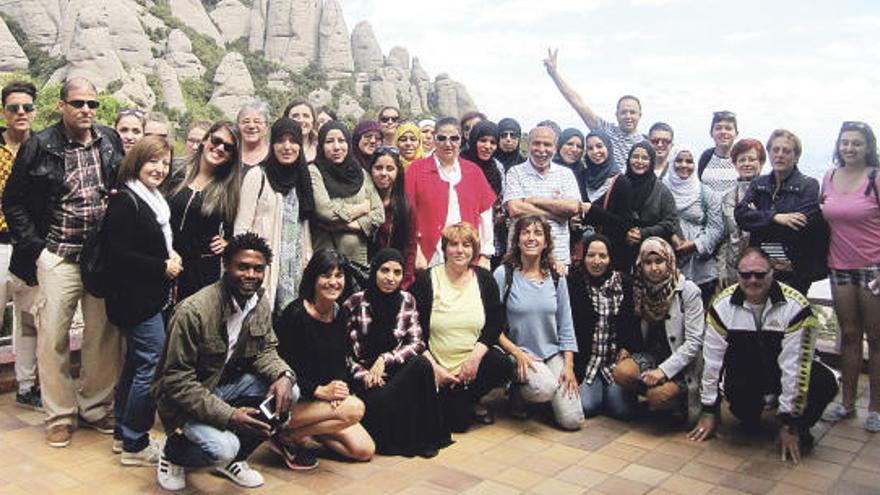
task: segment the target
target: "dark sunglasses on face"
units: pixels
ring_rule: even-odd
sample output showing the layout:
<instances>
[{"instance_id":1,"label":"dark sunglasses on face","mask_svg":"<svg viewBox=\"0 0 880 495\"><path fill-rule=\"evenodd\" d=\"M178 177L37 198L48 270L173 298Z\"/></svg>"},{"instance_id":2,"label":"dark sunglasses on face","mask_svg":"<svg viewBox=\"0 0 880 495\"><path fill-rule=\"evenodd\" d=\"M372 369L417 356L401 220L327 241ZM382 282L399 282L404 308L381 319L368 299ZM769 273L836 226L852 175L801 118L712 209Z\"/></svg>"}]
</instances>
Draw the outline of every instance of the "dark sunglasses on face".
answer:
<instances>
[{"instance_id":1,"label":"dark sunglasses on face","mask_svg":"<svg viewBox=\"0 0 880 495\"><path fill-rule=\"evenodd\" d=\"M88 108L94 110L100 108L100 102L96 100L71 100L69 101L65 101L66 104L71 106L77 109L81 109L85 106L88 106Z\"/></svg>"},{"instance_id":2,"label":"dark sunglasses on face","mask_svg":"<svg viewBox=\"0 0 880 495\"><path fill-rule=\"evenodd\" d=\"M675 162L678 163L686 163L693 164L694 162L693 158L684 158L678 157L680 158L676 158Z\"/></svg>"},{"instance_id":3,"label":"dark sunglasses on face","mask_svg":"<svg viewBox=\"0 0 880 495\"><path fill-rule=\"evenodd\" d=\"M501 132L499 135L501 139L512 139L520 137L516 134L516 133L508 131L504 131L506 132Z\"/></svg>"},{"instance_id":4,"label":"dark sunglasses on face","mask_svg":"<svg viewBox=\"0 0 880 495\"><path fill-rule=\"evenodd\" d=\"M461 136L457 135L451 135L437 134L435 137L435 141L442 143L446 142L448 139L452 143L459 143L461 140Z\"/></svg>"},{"instance_id":5,"label":"dark sunglasses on face","mask_svg":"<svg viewBox=\"0 0 880 495\"><path fill-rule=\"evenodd\" d=\"M739 277L747 281L750 278L754 278L757 280L763 280L769 272L765 271L738 271Z\"/></svg>"},{"instance_id":6,"label":"dark sunglasses on face","mask_svg":"<svg viewBox=\"0 0 880 495\"><path fill-rule=\"evenodd\" d=\"M661 138L654 138L650 140L651 143L655 145L668 145L672 142L671 139Z\"/></svg>"},{"instance_id":7,"label":"dark sunglasses on face","mask_svg":"<svg viewBox=\"0 0 880 495\"><path fill-rule=\"evenodd\" d=\"M22 104L9 104L5 106L6 111L13 113L17 113L22 110L26 113L30 113L35 111L35 105L32 103L26 103Z\"/></svg>"},{"instance_id":8,"label":"dark sunglasses on face","mask_svg":"<svg viewBox=\"0 0 880 495\"><path fill-rule=\"evenodd\" d=\"M396 122L399 120L399 116L381 116L380 118L380 122L385 123L389 123Z\"/></svg>"},{"instance_id":9,"label":"dark sunglasses on face","mask_svg":"<svg viewBox=\"0 0 880 495\"><path fill-rule=\"evenodd\" d=\"M235 144L225 141L221 138L217 136L212 134L210 137L210 142L214 147L218 147L223 146L223 150L231 155L235 152L236 148Z\"/></svg>"}]
</instances>

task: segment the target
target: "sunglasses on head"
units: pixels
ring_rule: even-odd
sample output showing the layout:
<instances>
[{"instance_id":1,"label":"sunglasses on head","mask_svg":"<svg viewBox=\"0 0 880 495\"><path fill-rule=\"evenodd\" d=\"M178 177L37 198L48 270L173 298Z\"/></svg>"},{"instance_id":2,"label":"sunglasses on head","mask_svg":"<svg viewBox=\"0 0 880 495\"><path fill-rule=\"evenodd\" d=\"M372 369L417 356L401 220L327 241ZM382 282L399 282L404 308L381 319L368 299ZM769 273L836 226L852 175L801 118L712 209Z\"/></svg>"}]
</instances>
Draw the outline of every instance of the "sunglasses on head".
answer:
<instances>
[{"instance_id":1,"label":"sunglasses on head","mask_svg":"<svg viewBox=\"0 0 880 495\"><path fill-rule=\"evenodd\" d=\"M841 130L842 132L846 130L854 129L864 131L869 129L868 124L860 121L845 121L842 125Z\"/></svg>"},{"instance_id":2,"label":"sunglasses on head","mask_svg":"<svg viewBox=\"0 0 880 495\"><path fill-rule=\"evenodd\" d=\"M130 115L133 115L141 119L145 118L145 113L138 109L122 109L118 111L118 117L122 117Z\"/></svg>"},{"instance_id":3,"label":"sunglasses on head","mask_svg":"<svg viewBox=\"0 0 880 495\"><path fill-rule=\"evenodd\" d=\"M7 104L5 107L6 111L13 113L17 113L22 110L26 113L30 113L35 111L35 105L32 103L26 103L22 104Z\"/></svg>"},{"instance_id":4,"label":"sunglasses on head","mask_svg":"<svg viewBox=\"0 0 880 495\"><path fill-rule=\"evenodd\" d=\"M226 141L216 135L212 134L210 137L210 142L214 147L218 147L222 146L224 151L231 154L235 152L236 148L235 144Z\"/></svg>"},{"instance_id":5,"label":"sunglasses on head","mask_svg":"<svg viewBox=\"0 0 880 495\"><path fill-rule=\"evenodd\" d=\"M382 155L389 154L395 156L399 156L399 148L392 146L381 146L376 149L375 153L378 157L378 155Z\"/></svg>"},{"instance_id":6,"label":"sunglasses on head","mask_svg":"<svg viewBox=\"0 0 880 495\"><path fill-rule=\"evenodd\" d=\"M381 116L379 120L383 123L389 123L396 122L399 120L399 116Z\"/></svg>"},{"instance_id":7,"label":"sunglasses on head","mask_svg":"<svg viewBox=\"0 0 880 495\"><path fill-rule=\"evenodd\" d=\"M94 110L100 108L100 102L96 100L71 100L69 101L65 101L66 104L71 106L77 109L81 109L85 106L88 106L88 108Z\"/></svg>"},{"instance_id":8,"label":"sunglasses on head","mask_svg":"<svg viewBox=\"0 0 880 495\"><path fill-rule=\"evenodd\" d=\"M519 135L511 131L504 131L499 134L500 138L503 139L508 139L519 138Z\"/></svg>"},{"instance_id":9,"label":"sunglasses on head","mask_svg":"<svg viewBox=\"0 0 880 495\"><path fill-rule=\"evenodd\" d=\"M769 272L765 271L738 271L739 278L746 280L750 278L754 278L757 280L762 280L766 277Z\"/></svg>"},{"instance_id":10,"label":"sunglasses on head","mask_svg":"<svg viewBox=\"0 0 880 495\"><path fill-rule=\"evenodd\" d=\"M446 142L448 139L452 143L459 143L461 140L461 136L457 135L451 135L437 134L435 137L435 141L442 143Z\"/></svg>"},{"instance_id":11,"label":"sunglasses on head","mask_svg":"<svg viewBox=\"0 0 880 495\"><path fill-rule=\"evenodd\" d=\"M731 120L736 119L736 113L729 111L717 111L713 113L713 120Z\"/></svg>"}]
</instances>

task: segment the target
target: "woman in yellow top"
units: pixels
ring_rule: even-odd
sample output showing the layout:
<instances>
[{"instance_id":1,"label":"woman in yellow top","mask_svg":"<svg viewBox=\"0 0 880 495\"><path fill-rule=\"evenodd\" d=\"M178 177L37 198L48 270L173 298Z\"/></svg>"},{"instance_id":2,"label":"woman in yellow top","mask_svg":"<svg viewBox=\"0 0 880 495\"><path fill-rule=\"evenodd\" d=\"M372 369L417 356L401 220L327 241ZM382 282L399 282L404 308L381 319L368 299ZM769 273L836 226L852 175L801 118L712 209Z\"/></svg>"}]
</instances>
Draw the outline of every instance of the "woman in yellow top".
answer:
<instances>
[{"instance_id":1,"label":"woman in yellow top","mask_svg":"<svg viewBox=\"0 0 880 495\"><path fill-rule=\"evenodd\" d=\"M490 272L476 264L480 251L480 241L476 229L465 221L447 227L443 230L441 242L446 262L419 274L411 290L416 299L420 323L427 346L426 356L433 366L444 416L452 432L465 432L473 421L490 425L494 420L490 412L479 404L480 398L496 387L503 385L512 373L512 364L496 346L503 322L504 314L497 286Z\"/></svg>"},{"instance_id":2,"label":"woman in yellow top","mask_svg":"<svg viewBox=\"0 0 880 495\"><path fill-rule=\"evenodd\" d=\"M422 138L421 133L417 125L411 122L405 122L398 127L395 136L395 144L399 150L404 169L407 169L412 162L425 157L422 145Z\"/></svg>"}]
</instances>

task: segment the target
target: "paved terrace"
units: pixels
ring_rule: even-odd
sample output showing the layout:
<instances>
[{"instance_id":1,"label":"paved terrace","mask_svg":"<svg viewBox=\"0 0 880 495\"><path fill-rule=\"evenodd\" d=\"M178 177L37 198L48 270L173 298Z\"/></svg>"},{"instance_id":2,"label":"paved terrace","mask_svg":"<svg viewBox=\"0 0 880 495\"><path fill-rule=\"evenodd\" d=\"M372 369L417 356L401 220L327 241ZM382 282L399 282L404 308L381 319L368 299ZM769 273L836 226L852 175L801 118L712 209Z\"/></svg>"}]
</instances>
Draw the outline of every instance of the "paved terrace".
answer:
<instances>
[{"instance_id":1,"label":"paved terrace","mask_svg":"<svg viewBox=\"0 0 880 495\"><path fill-rule=\"evenodd\" d=\"M516 421L499 412L496 425L475 428L455 438L456 442L431 460L377 456L371 463L353 464L322 458L317 470L303 473L289 471L264 444L250 459L266 478L266 485L256 490L243 489L205 470L188 473L188 493L354 494L499 494L538 493L558 495L587 493L615 495L644 494L722 495L743 493L791 495L822 493L847 494L880 494L880 435L869 434L860 427L868 404L862 399L858 405L859 419L846 421L832 427L822 422L813 430L818 440L815 451L798 466L782 463L771 431L762 436L745 436L731 420L722 425L721 438L698 444L688 441L683 432L642 419L628 424L602 417L588 420L582 432L560 432L539 419ZM163 493L155 481L155 469L121 467L117 456L110 454L111 438L91 430L77 430L70 446L59 450L46 445L41 413L26 411L15 406L13 393L0 394L0 494L60 493L87 494ZM495 407L504 409L502 400Z\"/></svg>"}]
</instances>

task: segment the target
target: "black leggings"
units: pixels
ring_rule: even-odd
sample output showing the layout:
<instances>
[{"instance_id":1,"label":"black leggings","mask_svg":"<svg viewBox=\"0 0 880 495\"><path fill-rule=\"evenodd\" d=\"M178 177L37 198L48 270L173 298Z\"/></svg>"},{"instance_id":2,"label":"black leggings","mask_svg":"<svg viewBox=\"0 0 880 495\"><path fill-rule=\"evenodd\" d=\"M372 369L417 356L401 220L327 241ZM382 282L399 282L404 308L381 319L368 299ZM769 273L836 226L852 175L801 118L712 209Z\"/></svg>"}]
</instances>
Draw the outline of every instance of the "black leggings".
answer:
<instances>
[{"instance_id":1,"label":"black leggings","mask_svg":"<svg viewBox=\"0 0 880 495\"><path fill-rule=\"evenodd\" d=\"M473 407L480 399L494 388L501 386L508 381L513 372L513 365L503 352L492 346L482 358L475 379L467 388L459 387L454 388L446 387L440 389L439 394L440 402L444 417L451 431L458 433L467 431L473 421Z\"/></svg>"}]
</instances>

